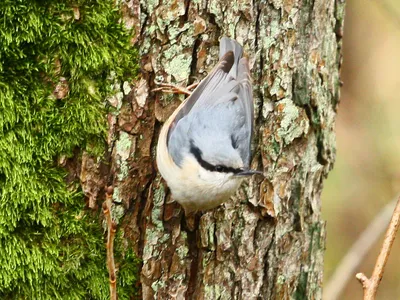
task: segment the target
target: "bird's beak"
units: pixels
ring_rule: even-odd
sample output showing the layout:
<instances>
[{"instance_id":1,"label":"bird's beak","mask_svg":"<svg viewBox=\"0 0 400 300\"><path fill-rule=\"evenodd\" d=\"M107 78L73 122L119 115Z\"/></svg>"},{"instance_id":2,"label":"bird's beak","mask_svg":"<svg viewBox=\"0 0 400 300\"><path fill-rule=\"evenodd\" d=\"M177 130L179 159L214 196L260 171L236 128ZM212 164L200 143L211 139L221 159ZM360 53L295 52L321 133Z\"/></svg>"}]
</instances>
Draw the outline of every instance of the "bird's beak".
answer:
<instances>
[{"instance_id":1,"label":"bird's beak","mask_svg":"<svg viewBox=\"0 0 400 300\"><path fill-rule=\"evenodd\" d=\"M248 176L257 175L255 174L259 175L263 175L263 172L255 170L244 170L238 173L235 174L238 176Z\"/></svg>"}]
</instances>

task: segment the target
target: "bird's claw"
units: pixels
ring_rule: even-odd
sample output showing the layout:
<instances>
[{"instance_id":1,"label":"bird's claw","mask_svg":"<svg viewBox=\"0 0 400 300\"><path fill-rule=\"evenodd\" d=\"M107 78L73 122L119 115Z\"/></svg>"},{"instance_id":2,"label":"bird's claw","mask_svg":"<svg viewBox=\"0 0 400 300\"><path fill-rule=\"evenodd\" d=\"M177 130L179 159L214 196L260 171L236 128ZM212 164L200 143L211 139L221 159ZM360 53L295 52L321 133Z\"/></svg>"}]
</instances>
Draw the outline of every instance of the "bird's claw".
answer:
<instances>
[{"instance_id":1,"label":"bird's claw","mask_svg":"<svg viewBox=\"0 0 400 300\"><path fill-rule=\"evenodd\" d=\"M155 82L158 87L159 85L159 87L152 90L152 92L156 92L160 91L164 93L180 94L189 95L187 96L191 95L192 91L191 90L195 88L198 84L199 83L195 83L190 85L186 87L179 86L171 84L168 84L160 82Z\"/></svg>"}]
</instances>

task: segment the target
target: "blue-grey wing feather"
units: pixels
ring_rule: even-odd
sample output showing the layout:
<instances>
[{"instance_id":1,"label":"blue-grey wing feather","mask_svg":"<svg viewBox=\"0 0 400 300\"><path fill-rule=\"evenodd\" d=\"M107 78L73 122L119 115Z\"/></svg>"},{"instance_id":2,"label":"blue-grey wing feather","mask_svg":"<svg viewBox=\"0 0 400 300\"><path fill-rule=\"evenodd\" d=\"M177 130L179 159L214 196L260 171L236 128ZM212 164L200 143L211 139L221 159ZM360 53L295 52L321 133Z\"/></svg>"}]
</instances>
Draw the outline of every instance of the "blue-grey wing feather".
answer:
<instances>
[{"instance_id":1,"label":"blue-grey wing feather","mask_svg":"<svg viewBox=\"0 0 400 300\"><path fill-rule=\"evenodd\" d=\"M252 95L249 68L247 58L242 58L242 48L236 41L222 37L220 45L220 60L217 65L188 98L185 105L175 119L169 133L169 151L175 162L180 166L184 154L189 151L191 139L197 140L198 144L204 143L205 148L207 143L214 145L212 151L224 151L220 147L229 142L239 153L245 167L249 167L251 157L250 145L253 128L253 99Z\"/></svg>"},{"instance_id":2,"label":"blue-grey wing feather","mask_svg":"<svg viewBox=\"0 0 400 300\"><path fill-rule=\"evenodd\" d=\"M244 140L238 143L239 147L238 149L241 153L242 158L245 163L246 167L250 167L251 153L251 142L253 133L254 115L254 106L251 83L250 70L248 60L247 58L242 58L239 63L238 70L238 81L240 85L238 96L239 96L239 101L243 106L245 117L246 122L243 128L245 133L240 135Z\"/></svg>"}]
</instances>

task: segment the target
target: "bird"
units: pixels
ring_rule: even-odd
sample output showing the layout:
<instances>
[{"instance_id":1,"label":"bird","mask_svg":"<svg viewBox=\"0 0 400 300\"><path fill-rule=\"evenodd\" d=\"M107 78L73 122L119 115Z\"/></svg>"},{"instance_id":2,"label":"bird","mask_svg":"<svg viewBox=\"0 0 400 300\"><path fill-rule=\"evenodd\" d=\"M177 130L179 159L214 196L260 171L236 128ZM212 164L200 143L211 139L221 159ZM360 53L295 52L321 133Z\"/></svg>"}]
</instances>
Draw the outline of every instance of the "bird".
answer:
<instances>
[{"instance_id":1,"label":"bird","mask_svg":"<svg viewBox=\"0 0 400 300\"><path fill-rule=\"evenodd\" d=\"M186 215L215 208L230 198L239 188L244 178L256 174L264 174L259 171L250 169L251 155L251 142L253 133L254 109L249 61L247 57L243 56L243 47L236 41L227 37L221 37L218 63L171 115L163 125L158 139L156 159L159 172L166 182L171 192L173 199L183 206Z\"/></svg>"}]
</instances>

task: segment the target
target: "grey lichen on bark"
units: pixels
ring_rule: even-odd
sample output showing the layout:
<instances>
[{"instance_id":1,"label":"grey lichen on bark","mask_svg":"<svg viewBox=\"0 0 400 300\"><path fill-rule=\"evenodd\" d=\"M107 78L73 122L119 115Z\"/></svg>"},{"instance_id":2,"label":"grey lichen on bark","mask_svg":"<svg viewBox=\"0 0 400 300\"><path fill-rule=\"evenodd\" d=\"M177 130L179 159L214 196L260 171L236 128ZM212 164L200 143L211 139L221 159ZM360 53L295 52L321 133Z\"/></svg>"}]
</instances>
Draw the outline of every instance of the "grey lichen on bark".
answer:
<instances>
[{"instance_id":1,"label":"grey lichen on bark","mask_svg":"<svg viewBox=\"0 0 400 300\"><path fill-rule=\"evenodd\" d=\"M141 74L131 86L123 84L124 92L111 101L117 109L109 117L109 139L113 174L114 200L123 204L119 222L126 238L134 242L136 254L142 259L141 286L143 299L195 298L199 299L321 299L325 237L325 224L320 217L322 182L332 167L335 157L335 119L339 96L339 71L340 67L344 4L342 0L273 0L269 1L185 0L122 1L125 22L136 29L134 39L141 53ZM265 170L266 179L254 178L245 184L231 200L218 208L201 214L197 218L194 231L188 230L181 207L172 200L167 187L156 171L154 155L158 132L162 124L181 101L178 96L152 93L156 81L186 84L201 80L218 60L218 40L225 35L236 39L242 44L251 61L256 111L256 120L253 167Z\"/></svg>"}]
</instances>

